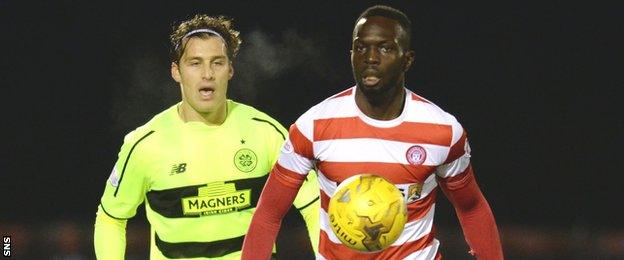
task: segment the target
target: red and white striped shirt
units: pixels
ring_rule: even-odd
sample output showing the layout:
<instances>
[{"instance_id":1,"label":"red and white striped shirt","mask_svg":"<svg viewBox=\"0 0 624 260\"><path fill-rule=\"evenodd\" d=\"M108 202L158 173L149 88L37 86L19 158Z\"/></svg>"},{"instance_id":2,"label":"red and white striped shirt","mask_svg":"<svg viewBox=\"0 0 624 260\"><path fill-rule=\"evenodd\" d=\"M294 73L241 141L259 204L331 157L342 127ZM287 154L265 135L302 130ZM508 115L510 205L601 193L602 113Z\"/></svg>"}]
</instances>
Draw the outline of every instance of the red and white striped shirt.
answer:
<instances>
[{"instance_id":1,"label":"red and white striped shirt","mask_svg":"<svg viewBox=\"0 0 624 260\"><path fill-rule=\"evenodd\" d=\"M321 193L319 259L430 259L439 258L438 250L439 242L434 236L433 220L437 187L436 177L447 178L461 174L469 169L470 159L470 149L463 128L454 117L431 102L406 89L405 104L401 115L394 119L385 121L372 119L359 110L355 102L355 86L325 100L307 111L290 128L289 140L284 144L277 166L281 171L304 175L314 168L317 170ZM408 210L408 220L400 237L387 249L374 253L362 253L345 247L330 229L327 211L329 201L339 183L350 176L364 173L370 173L379 175L394 183L404 194Z\"/></svg>"}]
</instances>

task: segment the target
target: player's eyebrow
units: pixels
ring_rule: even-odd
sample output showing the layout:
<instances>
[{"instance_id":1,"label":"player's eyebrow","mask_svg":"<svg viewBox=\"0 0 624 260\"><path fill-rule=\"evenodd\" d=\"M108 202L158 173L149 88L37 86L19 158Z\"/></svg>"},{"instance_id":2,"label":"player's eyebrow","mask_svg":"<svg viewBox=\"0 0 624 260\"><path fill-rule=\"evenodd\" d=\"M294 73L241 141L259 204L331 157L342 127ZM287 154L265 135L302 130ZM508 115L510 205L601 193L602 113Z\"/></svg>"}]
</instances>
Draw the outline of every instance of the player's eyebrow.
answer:
<instances>
[{"instance_id":1,"label":"player's eyebrow","mask_svg":"<svg viewBox=\"0 0 624 260\"><path fill-rule=\"evenodd\" d=\"M225 55L215 55L217 56L213 56L209 59L211 60L224 59L226 59L227 56Z\"/></svg>"},{"instance_id":2,"label":"player's eyebrow","mask_svg":"<svg viewBox=\"0 0 624 260\"><path fill-rule=\"evenodd\" d=\"M201 56L188 56L183 59L183 61L199 60L201 61L205 60L205 58ZM212 61L219 59L225 59L228 57L225 55L214 55L216 56L211 56L206 59Z\"/></svg>"},{"instance_id":3,"label":"player's eyebrow","mask_svg":"<svg viewBox=\"0 0 624 260\"><path fill-rule=\"evenodd\" d=\"M358 44L386 44L390 42L395 42L396 40L394 41L386 39L378 38L377 37L370 39L372 38L365 39L367 38L360 37L356 37L355 39L354 37L353 43Z\"/></svg>"}]
</instances>

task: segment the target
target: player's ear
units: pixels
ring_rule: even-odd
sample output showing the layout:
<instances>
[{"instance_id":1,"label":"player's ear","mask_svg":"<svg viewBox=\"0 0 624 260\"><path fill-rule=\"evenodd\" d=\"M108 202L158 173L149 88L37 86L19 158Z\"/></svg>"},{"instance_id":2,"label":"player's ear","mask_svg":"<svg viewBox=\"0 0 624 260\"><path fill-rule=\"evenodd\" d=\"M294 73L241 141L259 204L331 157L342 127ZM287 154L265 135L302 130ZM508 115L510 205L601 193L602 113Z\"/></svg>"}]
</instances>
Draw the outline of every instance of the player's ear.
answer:
<instances>
[{"instance_id":1,"label":"player's ear","mask_svg":"<svg viewBox=\"0 0 624 260\"><path fill-rule=\"evenodd\" d=\"M172 77L175 81L179 83L181 82L181 78L178 64L176 62L172 62L171 65L171 73Z\"/></svg>"},{"instance_id":2,"label":"player's ear","mask_svg":"<svg viewBox=\"0 0 624 260\"><path fill-rule=\"evenodd\" d=\"M404 71L408 71L412 64L413 64L415 56L415 52L412 50L410 50L405 53L405 55L406 61Z\"/></svg>"},{"instance_id":3,"label":"player's ear","mask_svg":"<svg viewBox=\"0 0 624 260\"><path fill-rule=\"evenodd\" d=\"M229 65L229 79L231 79L232 78L234 74L234 70L232 62L230 60Z\"/></svg>"}]
</instances>

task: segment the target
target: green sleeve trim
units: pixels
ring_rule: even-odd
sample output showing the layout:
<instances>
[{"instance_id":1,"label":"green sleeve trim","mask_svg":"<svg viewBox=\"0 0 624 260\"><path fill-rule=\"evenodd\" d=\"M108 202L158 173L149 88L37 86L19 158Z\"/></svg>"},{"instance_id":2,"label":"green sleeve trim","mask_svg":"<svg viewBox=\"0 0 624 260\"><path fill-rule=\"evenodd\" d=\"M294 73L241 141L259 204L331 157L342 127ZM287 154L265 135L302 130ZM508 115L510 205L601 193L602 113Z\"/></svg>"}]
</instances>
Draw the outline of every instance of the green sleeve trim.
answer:
<instances>
[{"instance_id":1,"label":"green sleeve trim","mask_svg":"<svg viewBox=\"0 0 624 260\"><path fill-rule=\"evenodd\" d=\"M127 220L130 218L120 218L113 216L106 211L102 203L100 203L100 206L104 213L110 217L117 220Z\"/></svg>"},{"instance_id":2,"label":"green sleeve trim","mask_svg":"<svg viewBox=\"0 0 624 260\"><path fill-rule=\"evenodd\" d=\"M319 200L319 197L316 197L315 199L305 205L300 208L295 208L300 211L303 210L312 204Z\"/></svg>"},{"instance_id":3,"label":"green sleeve trim","mask_svg":"<svg viewBox=\"0 0 624 260\"><path fill-rule=\"evenodd\" d=\"M251 119L256 121L263 122L270 124L281 136L284 141L285 139L285 134L280 131L278 127L274 124L271 122L267 120L262 119L254 117L254 118Z\"/></svg>"},{"instance_id":4,"label":"green sleeve trim","mask_svg":"<svg viewBox=\"0 0 624 260\"><path fill-rule=\"evenodd\" d=\"M148 136L155 132L156 131L151 131L142 137L133 145L128 154L124 163L124 164L119 181L114 193L114 197L116 197L117 194L122 182L124 176L125 170L131 155L136 145Z\"/></svg>"}]
</instances>

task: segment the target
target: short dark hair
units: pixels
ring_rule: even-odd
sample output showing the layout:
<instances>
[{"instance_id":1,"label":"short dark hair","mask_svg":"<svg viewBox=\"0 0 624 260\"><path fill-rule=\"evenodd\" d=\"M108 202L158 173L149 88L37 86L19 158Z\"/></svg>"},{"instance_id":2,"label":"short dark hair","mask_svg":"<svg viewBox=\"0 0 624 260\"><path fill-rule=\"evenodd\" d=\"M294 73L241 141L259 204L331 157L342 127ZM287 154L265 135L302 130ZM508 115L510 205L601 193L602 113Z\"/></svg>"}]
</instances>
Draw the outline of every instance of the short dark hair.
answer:
<instances>
[{"instance_id":1,"label":"short dark hair","mask_svg":"<svg viewBox=\"0 0 624 260\"><path fill-rule=\"evenodd\" d=\"M360 19L376 16L380 16L397 21L404 31L406 35L404 36L406 41L405 44L407 49L409 49L411 42L411 34L412 24L410 20L405 13L399 10L389 6L383 5L377 5L370 7L360 14L360 15L356 21L356 25ZM354 30L353 37L355 37L355 32Z\"/></svg>"},{"instance_id":2,"label":"short dark hair","mask_svg":"<svg viewBox=\"0 0 624 260\"><path fill-rule=\"evenodd\" d=\"M199 14L188 20L182 22L178 25L173 27L173 30L170 36L171 46L170 56L172 62L177 63L183 54L186 46L185 39L192 36L200 35L207 35L207 33L200 33L194 34L185 38L186 34L194 30L201 29L209 29L218 33L224 39L227 49L227 56L232 62L238 53L240 45L242 41L239 35L240 33L234 29L232 24L233 20L224 16L214 17L202 14Z\"/></svg>"}]
</instances>

